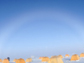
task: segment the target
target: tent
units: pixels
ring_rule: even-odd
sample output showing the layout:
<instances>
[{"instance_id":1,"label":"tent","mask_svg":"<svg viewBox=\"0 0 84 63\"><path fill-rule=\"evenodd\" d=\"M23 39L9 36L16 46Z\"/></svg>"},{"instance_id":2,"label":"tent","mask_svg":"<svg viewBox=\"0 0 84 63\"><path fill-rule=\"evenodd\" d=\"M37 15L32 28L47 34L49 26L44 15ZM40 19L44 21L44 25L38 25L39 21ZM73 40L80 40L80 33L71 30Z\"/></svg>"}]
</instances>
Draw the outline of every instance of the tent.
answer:
<instances>
[{"instance_id":1,"label":"tent","mask_svg":"<svg viewBox=\"0 0 84 63\"><path fill-rule=\"evenodd\" d=\"M69 54L66 54L65 57L69 57Z\"/></svg>"},{"instance_id":2,"label":"tent","mask_svg":"<svg viewBox=\"0 0 84 63\"><path fill-rule=\"evenodd\" d=\"M26 62L32 62L32 60L33 59L30 58L26 59Z\"/></svg>"},{"instance_id":3,"label":"tent","mask_svg":"<svg viewBox=\"0 0 84 63\"><path fill-rule=\"evenodd\" d=\"M5 59L1 62L4 63L9 63L9 60L7 59Z\"/></svg>"},{"instance_id":4,"label":"tent","mask_svg":"<svg viewBox=\"0 0 84 63\"><path fill-rule=\"evenodd\" d=\"M48 62L49 63L64 63L62 59L63 58L61 58L57 56L58 57L52 58L50 58Z\"/></svg>"},{"instance_id":5,"label":"tent","mask_svg":"<svg viewBox=\"0 0 84 63\"><path fill-rule=\"evenodd\" d=\"M58 55L58 57L63 58L63 56L62 55Z\"/></svg>"},{"instance_id":6,"label":"tent","mask_svg":"<svg viewBox=\"0 0 84 63\"><path fill-rule=\"evenodd\" d=\"M84 57L84 53L82 53L81 52L80 57Z\"/></svg>"},{"instance_id":7,"label":"tent","mask_svg":"<svg viewBox=\"0 0 84 63\"><path fill-rule=\"evenodd\" d=\"M47 57L42 57L42 62L48 62L49 58Z\"/></svg>"},{"instance_id":8,"label":"tent","mask_svg":"<svg viewBox=\"0 0 84 63\"><path fill-rule=\"evenodd\" d=\"M16 63L25 63L25 60L21 58L19 59L18 60L17 58Z\"/></svg>"},{"instance_id":9,"label":"tent","mask_svg":"<svg viewBox=\"0 0 84 63\"><path fill-rule=\"evenodd\" d=\"M13 62L16 62L17 59L14 59Z\"/></svg>"},{"instance_id":10,"label":"tent","mask_svg":"<svg viewBox=\"0 0 84 63\"><path fill-rule=\"evenodd\" d=\"M2 62L2 59L0 59L0 62Z\"/></svg>"},{"instance_id":11,"label":"tent","mask_svg":"<svg viewBox=\"0 0 84 63\"><path fill-rule=\"evenodd\" d=\"M80 59L78 55L76 54L74 54L73 56L72 54L71 61L75 61Z\"/></svg>"}]
</instances>

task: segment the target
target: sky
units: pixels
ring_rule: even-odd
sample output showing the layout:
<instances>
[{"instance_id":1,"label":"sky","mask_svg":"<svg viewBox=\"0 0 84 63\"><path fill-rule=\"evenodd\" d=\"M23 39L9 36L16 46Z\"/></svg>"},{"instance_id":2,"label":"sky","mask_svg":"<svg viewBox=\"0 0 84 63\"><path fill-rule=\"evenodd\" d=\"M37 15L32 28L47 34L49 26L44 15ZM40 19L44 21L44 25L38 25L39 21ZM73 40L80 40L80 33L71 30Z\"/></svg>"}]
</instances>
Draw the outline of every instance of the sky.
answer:
<instances>
[{"instance_id":1,"label":"sky","mask_svg":"<svg viewBox=\"0 0 84 63\"><path fill-rule=\"evenodd\" d=\"M60 55L70 54L70 55L83 53L84 51L84 38L83 40L84 36L84 1L82 0L0 0L0 58L5 59L3 58L10 57L11 59L18 58L24 58L24 59L28 58L32 56L36 57L45 56L49 56L57 55L62 54Z\"/></svg>"}]
</instances>

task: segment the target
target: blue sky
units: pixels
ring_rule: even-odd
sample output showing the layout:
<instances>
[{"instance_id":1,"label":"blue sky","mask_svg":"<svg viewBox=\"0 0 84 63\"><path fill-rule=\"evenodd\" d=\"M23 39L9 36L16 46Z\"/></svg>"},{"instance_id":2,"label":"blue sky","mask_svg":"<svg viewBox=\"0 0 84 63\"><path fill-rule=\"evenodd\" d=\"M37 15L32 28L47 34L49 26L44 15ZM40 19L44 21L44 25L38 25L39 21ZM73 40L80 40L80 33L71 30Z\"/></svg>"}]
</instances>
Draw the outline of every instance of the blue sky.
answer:
<instances>
[{"instance_id":1,"label":"blue sky","mask_svg":"<svg viewBox=\"0 0 84 63\"><path fill-rule=\"evenodd\" d=\"M21 57L25 59L32 56L38 57L41 56L49 56L62 54L63 55L67 54L67 53L72 55L72 54L76 53L79 54L83 52L84 52L83 47L84 49L83 43L84 45L84 20L83 22L84 18L84 1L82 0L78 1L80 0L46 0L31 0L33 1L27 0L6 0L0 0L0 52L0 57L3 58L7 58L5 57L9 56L13 59L15 58L19 58Z\"/></svg>"}]
</instances>

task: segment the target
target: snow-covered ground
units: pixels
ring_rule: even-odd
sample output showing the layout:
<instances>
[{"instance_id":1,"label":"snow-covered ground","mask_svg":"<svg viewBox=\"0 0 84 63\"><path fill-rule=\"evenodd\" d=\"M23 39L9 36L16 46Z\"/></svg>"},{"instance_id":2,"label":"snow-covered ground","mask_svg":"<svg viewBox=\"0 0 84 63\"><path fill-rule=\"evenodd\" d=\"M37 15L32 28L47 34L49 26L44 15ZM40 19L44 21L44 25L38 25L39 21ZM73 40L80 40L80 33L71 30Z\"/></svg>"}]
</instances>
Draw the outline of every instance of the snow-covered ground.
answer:
<instances>
[{"instance_id":1,"label":"snow-covered ground","mask_svg":"<svg viewBox=\"0 0 84 63\"><path fill-rule=\"evenodd\" d=\"M74 61L70 61L71 57L67 58L63 58L63 62L66 63L84 63L84 58L80 58L80 60Z\"/></svg>"}]
</instances>

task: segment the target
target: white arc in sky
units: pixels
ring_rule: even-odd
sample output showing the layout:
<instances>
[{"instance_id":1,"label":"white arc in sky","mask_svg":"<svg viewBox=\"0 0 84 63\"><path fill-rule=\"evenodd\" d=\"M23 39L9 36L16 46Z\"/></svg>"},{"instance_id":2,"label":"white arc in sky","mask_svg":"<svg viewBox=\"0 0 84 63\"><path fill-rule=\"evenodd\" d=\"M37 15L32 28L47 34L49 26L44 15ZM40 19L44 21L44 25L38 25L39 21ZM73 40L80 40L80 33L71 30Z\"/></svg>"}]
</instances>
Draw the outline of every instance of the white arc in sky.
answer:
<instances>
[{"instance_id":1,"label":"white arc in sky","mask_svg":"<svg viewBox=\"0 0 84 63\"><path fill-rule=\"evenodd\" d=\"M84 31L83 26L80 21L81 20L75 19L71 16L70 16L67 14L60 12L51 10L51 11L46 12L48 11L38 11L29 13L25 13L22 15L13 20L8 24L7 25L6 27L2 29L0 35L1 33L0 38L0 48L1 50L4 46L4 44L11 35L13 33L15 32L13 31L17 31L18 28L25 23L29 21L34 21L34 20L39 18L40 19L46 18L46 17L54 19L57 19L65 22L70 26L74 28L78 33L79 34L80 34L82 40L84 41L83 37L84 39Z\"/></svg>"}]
</instances>

